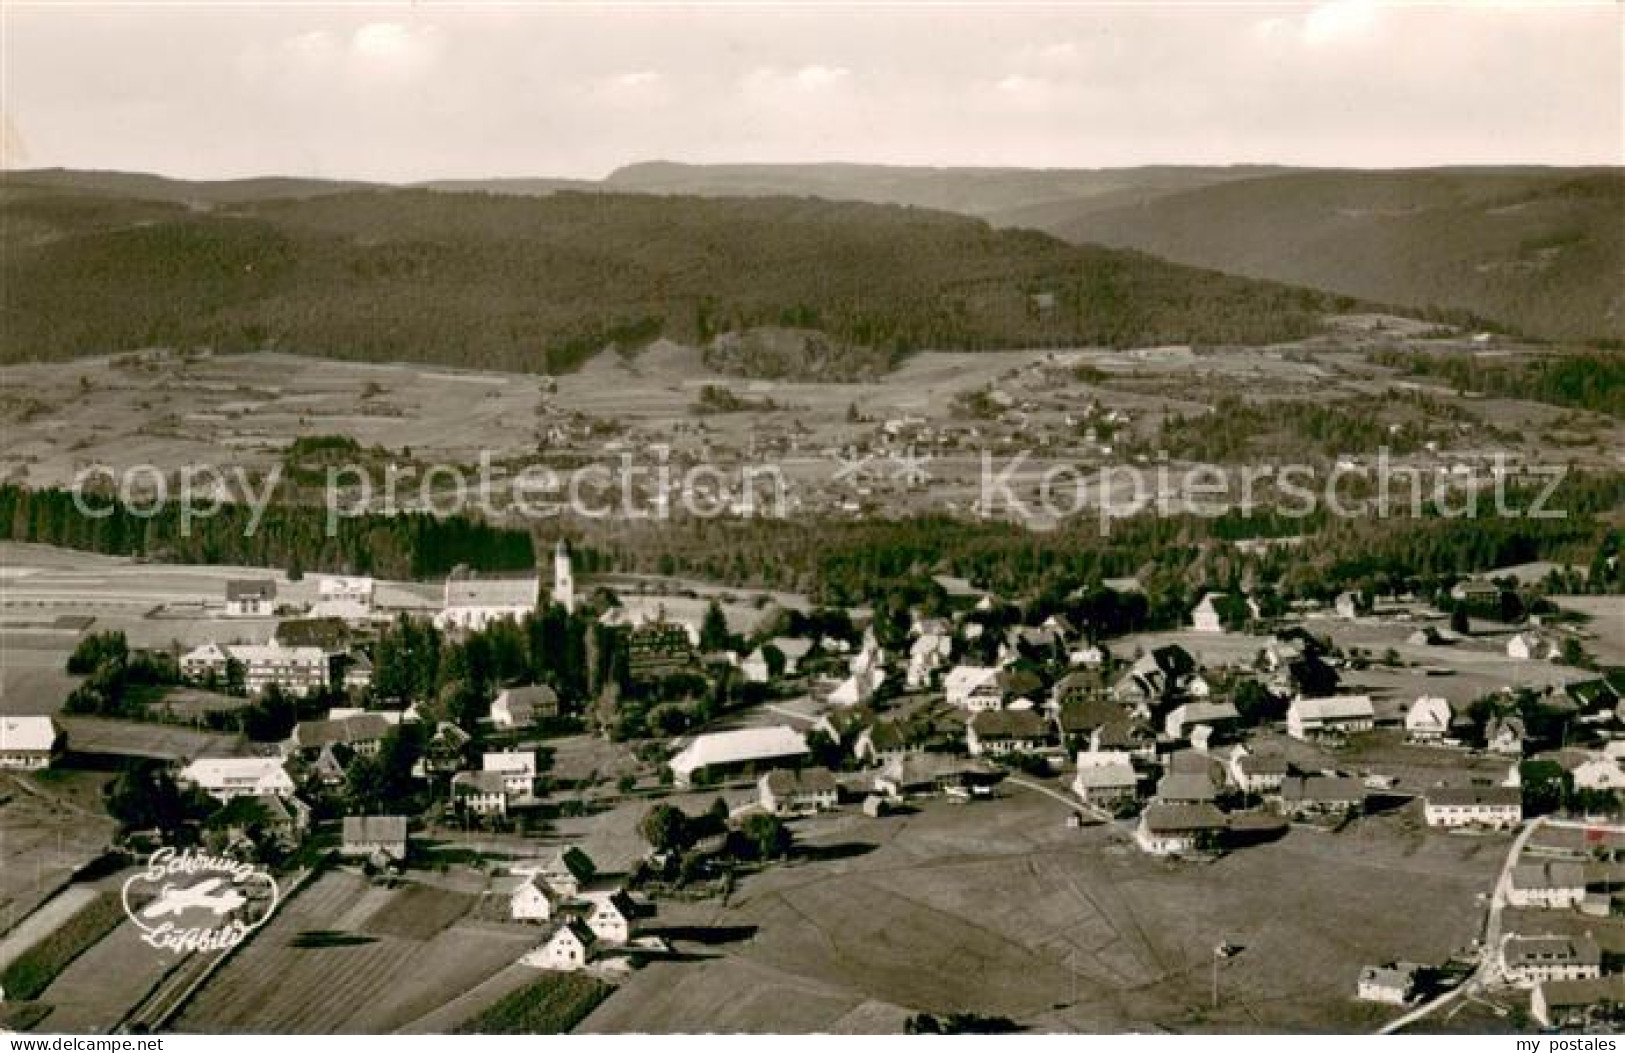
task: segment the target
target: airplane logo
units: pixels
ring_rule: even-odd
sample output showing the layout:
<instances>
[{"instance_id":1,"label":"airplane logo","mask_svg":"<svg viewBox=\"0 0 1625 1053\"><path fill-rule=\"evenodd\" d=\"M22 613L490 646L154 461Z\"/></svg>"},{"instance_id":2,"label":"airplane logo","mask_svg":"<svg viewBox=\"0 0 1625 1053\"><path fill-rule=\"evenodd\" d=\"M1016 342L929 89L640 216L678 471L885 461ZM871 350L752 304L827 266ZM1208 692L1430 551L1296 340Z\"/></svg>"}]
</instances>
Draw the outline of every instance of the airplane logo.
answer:
<instances>
[{"instance_id":1,"label":"airplane logo","mask_svg":"<svg viewBox=\"0 0 1625 1053\"><path fill-rule=\"evenodd\" d=\"M141 912L143 917L155 919L180 914L188 910L198 908L210 910L216 917L224 915L246 903L246 897L233 889L227 888L216 894L214 890L224 882L224 878L211 878L189 887L180 888L166 884L158 898Z\"/></svg>"}]
</instances>

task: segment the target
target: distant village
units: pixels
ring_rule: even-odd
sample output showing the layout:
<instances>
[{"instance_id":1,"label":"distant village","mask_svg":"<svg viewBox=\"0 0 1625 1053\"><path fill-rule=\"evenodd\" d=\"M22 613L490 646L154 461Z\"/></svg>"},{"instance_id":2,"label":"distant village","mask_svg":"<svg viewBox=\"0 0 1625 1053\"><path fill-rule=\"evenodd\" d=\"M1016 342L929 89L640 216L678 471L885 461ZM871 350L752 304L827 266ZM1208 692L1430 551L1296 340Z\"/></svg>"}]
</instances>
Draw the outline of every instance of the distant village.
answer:
<instances>
[{"instance_id":1,"label":"distant village","mask_svg":"<svg viewBox=\"0 0 1625 1053\"><path fill-rule=\"evenodd\" d=\"M1404 623L1408 647L1440 654L1422 680L1448 666L1474 617L1496 617L1508 587L1485 578L1462 578L1445 598L1338 595L1333 603L1270 611L1247 594L1207 592L1190 608L1186 627L1155 645L1104 638L1086 610L1035 610L948 578L945 608L884 621L868 610L783 612L752 634L731 631L715 599L700 620L672 615L659 601L581 588L562 540L550 576L452 573L435 608L410 614L385 608L371 578L324 575L310 605L281 603L273 579L229 581L215 613L219 637L169 656L176 685L152 720L211 726L244 706L291 713L287 733L245 749L175 758L167 777L206 802L196 824L219 848L285 866L308 865L314 844L381 882L416 864L416 841L432 829L528 834L558 810L601 798L646 798L646 855L624 874L603 872L580 846L551 844L497 863L490 892L498 921L537 927L523 965L611 977L672 949L646 930L661 896L681 886L728 888L735 872L783 859L799 824L836 811L874 818L912 809L965 807L1023 787L1061 799L1070 826L1110 826L1133 850L1190 867L1310 828L1334 837L1366 816L1407 811L1426 837L1517 833L1488 901L1484 942L1449 962L1374 961L1347 982L1350 998L1412 1008L1466 985L1527 989L1530 1015L1547 1027L1590 1026L1625 1003L1625 707L1614 683L1577 666L1570 630L1529 618L1497 637L1497 659L1562 671L1563 675L1500 686L1464 703L1430 690L1403 696L1360 688L1367 671L1407 661L1336 644L1337 625ZM408 631L460 644L459 662L487 661L472 703L417 696L422 688L380 688L405 676ZM75 730L115 723L71 716L0 718L0 766L42 771L68 750L105 748L75 741ZM639 766L617 780L551 780L549 741L584 732L626 746ZM565 656L607 669L590 698L574 674L518 681L502 676L502 647L547 647L547 633L589 640ZM710 812L691 816L665 799L705 791L719 795ZM232 625L273 622L269 638L241 643ZM94 683L104 670L94 652L75 655ZM1138 585L1126 578L1104 584L1103 592L1131 597ZM87 636L86 653L115 642Z\"/></svg>"}]
</instances>

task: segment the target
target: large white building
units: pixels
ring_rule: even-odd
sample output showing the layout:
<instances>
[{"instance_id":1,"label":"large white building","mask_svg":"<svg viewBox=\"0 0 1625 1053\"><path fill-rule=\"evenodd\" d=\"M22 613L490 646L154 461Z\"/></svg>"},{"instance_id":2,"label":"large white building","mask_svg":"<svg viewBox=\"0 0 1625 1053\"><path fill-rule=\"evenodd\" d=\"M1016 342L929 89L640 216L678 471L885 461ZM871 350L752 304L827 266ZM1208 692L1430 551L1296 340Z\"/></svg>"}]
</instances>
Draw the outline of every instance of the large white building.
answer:
<instances>
[{"instance_id":1,"label":"large white building","mask_svg":"<svg viewBox=\"0 0 1625 1053\"><path fill-rule=\"evenodd\" d=\"M1287 716L1287 731L1292 737L1303 740L1325 736L1334 736L1369 730L1374 726L1375 719L1374 708L1370 697L1365 695L1344 695L1319 698L1298 698L1291 703Z\"/></svg>"},{"instance_id":2,"label":"large white building","mask_svg":"<svg viewBox=\"0 0 1625 1053\"><path fill-rule=\"evenodd\" d=\"M279 757L249 757L245 758L201 758L192 762L179 772L180 781L193 785L219 800L227 801L240 796L271 796L284 797L294 793L296 787Z\"/></svg>"},{"instance_id":3,"label":"large white building","mask_svg":"<svg viewBox=\"0 0 1625 1053\"><path fill-rule=\"evenodd\" d=\"M318 582L318 597L310 613L312 617L327 617L338 618L348 621L362 621L370 619L374 614L375 582L371 577L330 575L322 577Z\"/></svg>"},{"instance_id":4,"label":"large white building","mask_svg":"<svg viewBox=\"0 0 1625 1053\"><path fill-rule=\"evenodd\" d=\"M328 651L316 646L285 646L273 640L266 644L203 644L181 657L181 671L187 678L198 681L210 679L225 680L229 663L235 661L241 665L244 687L251 694L261 694L274 684L289 693L303 695L328 688L332 681L332 662Z\"/></svg>"},{"instance_id":5,"label":"large white building","mask_svg":"<svg viewBox=\"0 0 1625 1053\"><path fill-rule=\"evenodd\" d=\"M798 763L809 755L810 751L802 733L786 725L773 725L702 734L696 737L668 763L678 786L688 787L702 774L718 775L754 769L765 769Z\"/></svg>"},{"instance_id":6,"label":"large white building","mask_svg":"<svg viewBox=\"0 0 1625 1053\"><path fill-rule=\"evenodd\" d=\"M435 625L442 630L455 629L478 631L503 618L521 620L537 610L540 586L539 579L533 574L516 577L479 577L466 572L455 572L445 580L443 608L435 617Z\"/></svg>"},{"instance_id":7,"label":"large white building","mask_svg":"<svg viewBox=\"0 0 1625 1053\"><path fill-rule=\"evenodd\" d=\"M0 716L0 768L15 770L39 770L49 767L59 742L59 731L50 716Z\"/></svg>"},{"instance_id":8,"label":"large white building","mask_svg":"<svg viewBox=\"0 0 1625 1053\"><path fill-rule=\"evenodd\" d=\"M1523 818L1521 789L1514 787L1466 787L1462 788L1436 788L1426 792L1424 814L1427 825L1431 827L1450 828L1477 826L1501 828L1516 826Z\"/></svg>"},{"instance_id":9,"label":"large white building","mask_svg":"<svg viewBox=\"0 0 1625 1053\"><path fill-rule=\"evenodd\" d=\"M970 666L960 665L950 670L943 679L946 702L952 706L974 712L999 709L1002 705L1003 692L999 680L999 669L991 667Z\"/></svg>"}]
</instances>

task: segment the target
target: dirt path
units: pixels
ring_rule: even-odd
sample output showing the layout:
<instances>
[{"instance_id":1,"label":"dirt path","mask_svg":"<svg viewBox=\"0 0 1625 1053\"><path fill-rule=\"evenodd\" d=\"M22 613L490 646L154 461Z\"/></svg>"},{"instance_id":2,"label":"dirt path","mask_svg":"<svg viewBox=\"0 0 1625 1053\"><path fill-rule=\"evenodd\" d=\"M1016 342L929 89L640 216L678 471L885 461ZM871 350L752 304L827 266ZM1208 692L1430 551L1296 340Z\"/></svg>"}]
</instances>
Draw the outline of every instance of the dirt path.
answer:
<instances>
[{"instance_id":1,"label":"dirt path","mask_svg":"<svg viewBox=\"0 0 1625 1053\"><path fill-rule=\"evenodd\" d=\"M72 884L53 896L9 932L0 942L0 972L9 967L22 953L57 929L79 910L96 897L97 889L87 884Z\"/></svg>"}]
</instances>

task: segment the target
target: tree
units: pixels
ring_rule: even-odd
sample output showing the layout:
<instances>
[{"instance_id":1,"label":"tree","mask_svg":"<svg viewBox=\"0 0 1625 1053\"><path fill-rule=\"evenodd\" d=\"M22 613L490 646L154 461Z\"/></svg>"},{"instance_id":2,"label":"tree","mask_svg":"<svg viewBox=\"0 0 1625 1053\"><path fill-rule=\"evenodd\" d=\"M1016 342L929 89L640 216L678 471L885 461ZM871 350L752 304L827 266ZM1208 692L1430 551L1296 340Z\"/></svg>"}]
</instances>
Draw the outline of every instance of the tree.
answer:
<instances>
[{"instance_id":1,"label":"tree","mask_svg":"<svg viewBox=\"0 0 1625 1053\"><path fill-rule=\"evenodd\" d=\"M1462 637L1470 634L1470 621L1466 601L1458 601L1451 610L1449 626L1452 632Z\"/></svg>"},{"instance_id":2,"label":"tree","mask_svg":"<svg viewBox=\"0 0 1625 1053\"><path fill-rule=\"evenodd\" d=\"M717 651L728 650L732 641L726 618L719 602L714 599L708 605L702 623L700 634L700 648L705 651Z\"/></svg>"},{"instance_id":3,"label":"tree","mask_svg":"<svg viewBox=\"0 0 1625 1053\"><path fill-rule=\"evenodd\" d=\"M654 850L663 852L681 849L689 843L689 820L683 811L669 804L658 804L651 808L639 823L639 832Z\"/></svg>"},{"instance_id":4,"label":"tree","mask_svg":"<svg viewBox=\"0 0 1625 1053\"><path fill-rule=\"evenodd\" d=\"M776 816L760 813L754 813L746 817L740 830L753 848L758 858L765 860L781 858L788 855L793 841L793 835L787 826Z\"/></svg>"}]
</instances>

